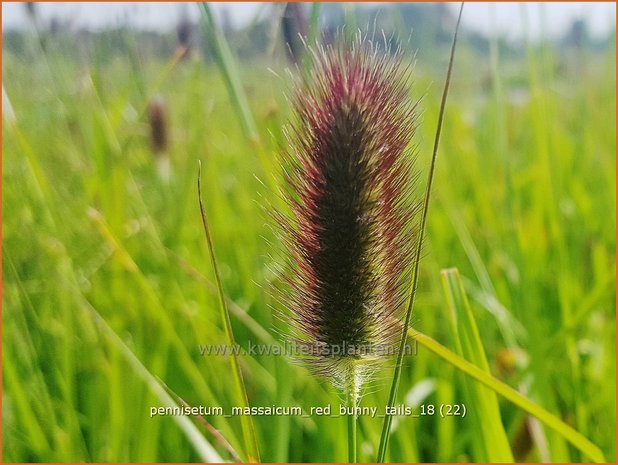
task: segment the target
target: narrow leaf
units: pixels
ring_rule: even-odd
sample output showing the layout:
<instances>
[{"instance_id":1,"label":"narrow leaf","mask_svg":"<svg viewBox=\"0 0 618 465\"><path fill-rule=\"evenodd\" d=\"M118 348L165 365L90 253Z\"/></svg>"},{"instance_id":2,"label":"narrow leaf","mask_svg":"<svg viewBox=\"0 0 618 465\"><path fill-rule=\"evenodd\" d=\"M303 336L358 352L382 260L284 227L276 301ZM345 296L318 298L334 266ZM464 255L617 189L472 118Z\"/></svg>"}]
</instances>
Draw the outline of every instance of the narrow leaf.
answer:
<instances>
[{"instance_id":1,"label":"narrow leaf","mask_svg":"<svg viewBox=\"0 0 618 465\"><path fill-rule=\"evenodd\" d=\"M199 4L203 19L202 24L205 35L214 57L219 67L229 94L240 120L245 135L252 143L259 143L259 136L254 119L251 113L247 97L242 86L240 79L240 73L226 39L222 32L218 27L213 14L207 2L203 2Z\"/></svg>"},{"instance_id":2,"label":"narrow leaf","mask_svg":"<svg viewBox=\"0 0 618 465\"><path fill-rule=\"evenodd\" d=\"M513 457L506 433L504 429L497 398L494 392L483 386L466 381L465 386L466 398L471 416L477 424L473 432L479 438L476 442L479 446L477 451L481 456L476 460L494 462L513 462ZM449 320L458 354L489 374L489 366L475 320L469 305L460 276L456 268L441 271L441 277L449 311Z\"/></svg>"},{"instance_id":3,"label":"narrow leaf","mask_svg":"<svg viewBox=\"0 0 618 465\"><path fill-rule=\"evenodd\" d=\"M231 323L217 263L214 251L213 243L201 194L201 161L200 163L197 184L199 205L203 227L206 238L210 259L214 272L221 316L223 320L227 343L231 347L235 346L234 338ZM243 415L240 418L242 427L244 443L248 461L253 462L259 461L259 452L252 417ZM244 409L249 406L248 399L237 355L233 352L231 356L232 366L232 374L234 379L235 391L235 396L240 407Z\"/></svg>"},{"instance_id":4,"label":"narrow leaf","mask_svg":"<svg viewBox=\"0 0 618 465\"><path fill-rule=\"evenodd\" d=\"M587 438L557 417L521 394L517 391L443 346L433 339L413 328L409 328L408 337L438 356L457 369L486 386L527 413L535 417L548 427L560 435L588 457L592 462L601 463L606 461L601 449Z\"/></svg>"}]
</instances>

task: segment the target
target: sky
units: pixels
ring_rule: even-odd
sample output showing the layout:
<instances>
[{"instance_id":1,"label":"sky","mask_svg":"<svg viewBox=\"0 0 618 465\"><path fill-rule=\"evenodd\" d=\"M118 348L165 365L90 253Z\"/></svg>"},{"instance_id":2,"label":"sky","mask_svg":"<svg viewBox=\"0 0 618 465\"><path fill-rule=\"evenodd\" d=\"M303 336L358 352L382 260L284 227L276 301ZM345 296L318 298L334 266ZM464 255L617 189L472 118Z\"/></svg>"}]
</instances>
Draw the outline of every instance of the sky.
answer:
<instances>
[{"instance_id":1,"label":"sky","mask_svg":"<svg viewBox=\"0 0 618 465\"><path fill-rule=\"evenodd\" d=\"M615 3L588 2L548 3L534 3L502 2L498 3L480 2L467 2L462 21L467 27L486 34L493 34L512 39L522 38L527 30L530 37L537 38L543 33L550 37L557 37L564 33L574 19L582 18L586 21L593 36L600 36L615 28L616 8ZM133 26L140 28L159 30L168 30L175 27L178 18L183 10L191 17L198 17L197 5L167 2L147 3L107 3L103 2L91 3L47 2L37 4L43 20L48 21L53 17L63 20L69 20L74 27L102 28L109 25L127 22ZM246 24L261 10L264 15L267 11L260 2L233 3L213 2L213 8L220 13L223 9L227 9L232 22L238 26ZM20 27L28 24L23 4L2 2L2 29ZM450 3L449 6L455 11L458 7L459 3ZM374 6L379 2L371 2Z\"/></svg>"}]
</instances>

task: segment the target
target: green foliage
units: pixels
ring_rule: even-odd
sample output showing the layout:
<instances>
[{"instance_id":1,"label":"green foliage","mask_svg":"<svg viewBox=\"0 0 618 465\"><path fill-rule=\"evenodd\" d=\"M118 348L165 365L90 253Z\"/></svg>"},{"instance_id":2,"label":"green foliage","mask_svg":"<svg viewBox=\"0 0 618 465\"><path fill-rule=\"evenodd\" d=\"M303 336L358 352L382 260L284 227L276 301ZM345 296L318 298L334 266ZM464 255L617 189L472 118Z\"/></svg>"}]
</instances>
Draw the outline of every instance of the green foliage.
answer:
<instances>
[{"instance_id":1,"label":"green foliage","mask_svg":"<svg viewBox=\"0 0 618 465\"><path fill-rule=\"evenodd\" d=\"M284 141L280 128L288 116L284 78L282 61L238 62L238 82L242 85L263 147L257 148L246 136L219 69L196 58L175 62L131 55L98 62L95 52L87 67L50 41L45 52L32 43L23 43L26 53L3 55L4 86L15 112L15 124L3 125L3 461L203 461L209 444L225 460L227 451L198 424L203 439L193 437L194 429L172 417L150 417L150 408L170 402L157 378L192 406L222 406L227 410L237 404L228 357L200 356L199 345L227 342L195 193L197 161L201 159L203 196L236 342L246 349L249 343L268 342L283 328L271 314L269 288L277 283L268 242L277 244L261 205L276 202L271 180L279 184L282 172L273 155ZM530 44L524 61L516 57L493 61L473 53L462 39L444 125L413 322L418 331L418 354L405 358L397 403L430 405L466 403L480 421L496 421L497 402L504 434L516 460L560 461L599 460L597 445L607 461L615 461L615 72L613 50L565 55L548 46ZM345 418L313 417L253 417L263 461L345 461L347 456ZM488 460L471 419L433 416L396 417L387 456L392 461L433 461ZM345 402L332 389L280 356L239 356L249 404L312 407ZM465 352L449 328L449 307L441 289L439 270L453 266L459 268L470 301L458 324L475 322L474 345L485 354L486 363ZM165 96L169 110L172 177L168 183L159 178L150 148L143 110L154 92ZM421 99L424 118L419 130L419 168L428 168L439 100L443 69L436 75L418 62L413 94ZM380 436L381 418L358 417L358 461L374 460ZM237 452L246 455L239 417L206 416ZM392 365L365 392L359 405L383 409L387 401ZM479 392L498 392L498 398L479 404Z\"/></svg>"},{"instance_id":2,"label":"green foliage","mask_svg":"<svg viewBox=\"0 0 618 465\"><path fill-rule=\"evenodd\" d=\"M472 420L475 424L473 429L475 436L474 444L477 449L475 453L482 461L493 462L512 462L513 458L505 431L502 422L496 394L485 387L464 379L464 394ZM477 326L466 296L461 279L456 269L442 270L441 276L448 308L448 318L452 331L451 337L454 343L456 352L461 356L488 374L490 369Z\"/></svg>"}]
</instances>

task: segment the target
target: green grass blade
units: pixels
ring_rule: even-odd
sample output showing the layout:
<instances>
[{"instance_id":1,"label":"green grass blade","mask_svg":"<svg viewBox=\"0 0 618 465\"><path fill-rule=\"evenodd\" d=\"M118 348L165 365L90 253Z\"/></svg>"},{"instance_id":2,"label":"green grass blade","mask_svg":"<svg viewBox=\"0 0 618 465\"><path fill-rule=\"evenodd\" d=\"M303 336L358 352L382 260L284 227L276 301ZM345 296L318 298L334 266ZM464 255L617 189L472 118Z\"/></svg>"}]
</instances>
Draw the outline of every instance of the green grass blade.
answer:
<instances>
[{"instance_id":1,"label":"green grass blade","mask_svg":"<svg viewBox=\"0 0 618 465\"><path fill-rule=\"evenodd\" d=\"M599 463L606 462L601 450L587 438L557 417L521 394L517 391L443 346L433 339L411 327L408 331L408 337L438 356L457 369L491 389L499 395L538 419L548 427L560 435L594 462Z\"/></svg>"},{"instance_id":2,"label":"green grass blade","mask_svg":"<svg viewBox=\"0 0 618 465\"><path fill-rule=\"evenodd\" d=\"M203 2L199 4L203 19L202 23L204 32L213 55L221 71L226 87L239 118L246 137L253 143L259 143L259 134L249 106L247 97L242 86L238 69L231 51L227 42L223 34L217 25L213 14L207 2Z\"/></svg>"},{"instance_id":3,"label":"green grass blade","mask_svg":"<svg viewBox=\"0 0 618 465\"><path fill-rule=\"evenodd\" d=\"M15 412L19 414L21 422L28 428L29 434L29 440L33 451L37 453L50 450L50 444L43 428L36 416L36 413L30 404L28 397L19 384L19 378L18 373L13 361L12 356L5 356L3 360L3 388L12 393L11 399L14 403Z\"/></svg>"},{"instance_id":4,"label":"green grass blade","mask_svg":"<svg viewBox=\"0 0 618 465\"><path fill-rule=\"evenodd\" d=\"M447 74L442 96L437 125L430 168L429 167L428 179L424 199L415 258L411 289L408 302L402 335L387 405L392 407L395 403L400 377L406 339L405 335L410 324L418 282L419 266L424 233L433 181L444 114L451 77L458 32L464 5L462 1L459 13L452 44ZM392 415L385 414L378 451L377 462L384 462L392 423Z\"/></svg>"},{"instance_id":5,"label":"green grass blade","mask_svg":"<svg viewBox=\"0 0 618 465\"><path fill-rule=\"evenodd\" d=\"M199 165L198 184L198 198L203 227L206 238L209 255L214 272L221 315L223 321L227 343L231 347L235 346L234 338L226 300L223 290L219 271L214 251L213 243L201 194L201 161ZM240 418L243 432L244 443L248 461L253 462L259 461L259 453L257 440L252 418L251 416L242 415ZM236 397L240 407L245 408L249 406L248 400L237 355L232 353L231 357L234 382L236 393Z\"/></svg>"},{"instance_id":6,"label":"green grass blade","mask_svg":"<svg viewBox=\"0 0 618 465\"><path fill-rule=\"evenodd\" d=\"M477 457L477 461L502 462L513 462L513 457L506 433L504 429L497 398L494 392L480 385L467 382L465 386L467 400L470 405L469 411L476 422L475 433L477 437L478 452L481 456ZM447 301L449 312L449 320L458 354L489 374L489 366L475 320L469 305L460 276L456 268L441 271L442 282Z\"/></svg>"},{"instance_id":7,"label":"green grass blade","mask_svg":"<svg viewBox=\"0 0 618 465\"><path fill-rule=\"evenodd\" d=\"M90 312L94 319L97 326L108 340L122 355L135 372L147 385L152 392L159 400L163 406L175 408L179 406L166 391L165 389L141 362L124 342L107 323L101 316L96 309L88 303L84 302L85 308ZM223 460L210 443L204 437L193 423L186 416L180 415L172 416L193 446L195 450L205 462L221 463Z\"/></svg>"}]
</instances>

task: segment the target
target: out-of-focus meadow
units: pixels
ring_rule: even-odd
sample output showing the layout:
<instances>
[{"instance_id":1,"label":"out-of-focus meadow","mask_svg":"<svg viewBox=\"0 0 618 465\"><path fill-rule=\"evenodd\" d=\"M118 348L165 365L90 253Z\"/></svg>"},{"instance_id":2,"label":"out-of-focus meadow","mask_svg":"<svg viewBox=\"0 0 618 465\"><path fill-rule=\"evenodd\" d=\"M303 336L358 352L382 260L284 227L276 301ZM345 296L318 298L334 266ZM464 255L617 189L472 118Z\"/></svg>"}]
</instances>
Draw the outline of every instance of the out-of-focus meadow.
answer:
<instances>
[{"instance_id":1,"label":"out-of-focus meadow","mask_svg":"<svg viewBox=\"0 0 618 465\"><path fill-rule=\"evenodd\" d=\"M270 10L238 31L222 20L217 25L220 49L214 48L212 23L185 21L171 33L148 33L131 28L86 32L42 23L31 10L32 28L3 34L2 303L3 462L74 461L200 461L210 445L224 461L232 458L220 439L196 420L193 426L174 417L150 417L150 408L165 404L165 385L192 406L236 406L228 357L200 356L199 345L226 343L196 196L198 160L202 161L203 195L236 341L242 346L279 341L282 324L273 317L269 289L277 284L269 242L276 242L265 206L273 202L282 178L275 154L285 142L282 129L290 113L284 93L291 83L287 72L302 72L306 64L299 54L298 70L292 63L283 38L297 30L330 41L337 26L374 24L365 9L324 5L317 24L311 4L300 12L288 10L281 28L282 6L264 6ZM615 36L592 39L583 23L574 23L564 38L506 43L462 30L442 136L413 323L414 328L474 363L458 341L439 271L458 267L492 376L545 410L560 427L550 427L498 393L499 414L479 398L479 382L419 344L416 356L406 357L397 401L420 409L420 405L466 404L467 417L396 417L387 459L400 462L487 461L495 459L482 424L500 417L512 457L520 461L615 461L615 173ZM422 117L416 138L421 187L428 169L454 19L451 9L429 5L382 6L377 28L402 37L406 56L417 59L411 94L420 100ZM345 461L347 451L345 418L313 416L253 416L263 462ZM339 406L338 392L282 356L242 355L240 361L251 406ZM359 460L374 461L383 420L361 416L359 426ZM205 416L242 458L246 456L238 417ZM392 363L366 388L361 405L385 408L392 374ZM153 145L148 115L161 110L167 139ZM242 116L244 94L249 110Z\"/></svg>"}]
</instances>

